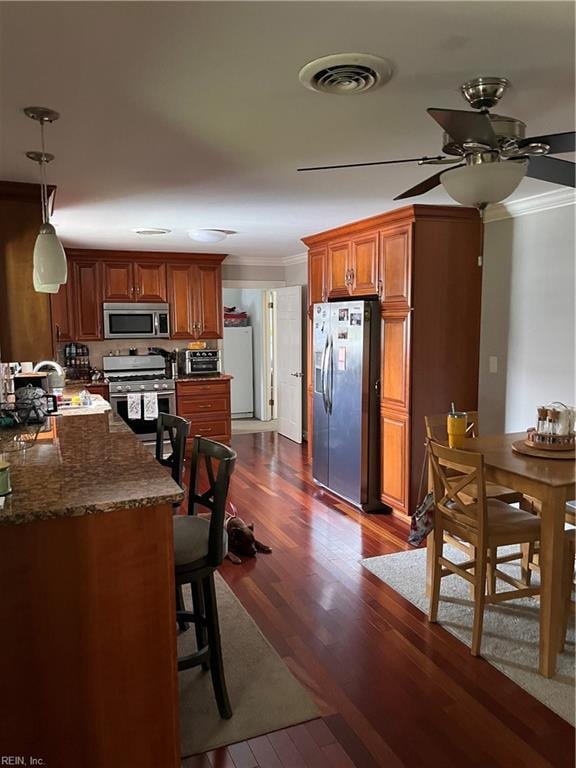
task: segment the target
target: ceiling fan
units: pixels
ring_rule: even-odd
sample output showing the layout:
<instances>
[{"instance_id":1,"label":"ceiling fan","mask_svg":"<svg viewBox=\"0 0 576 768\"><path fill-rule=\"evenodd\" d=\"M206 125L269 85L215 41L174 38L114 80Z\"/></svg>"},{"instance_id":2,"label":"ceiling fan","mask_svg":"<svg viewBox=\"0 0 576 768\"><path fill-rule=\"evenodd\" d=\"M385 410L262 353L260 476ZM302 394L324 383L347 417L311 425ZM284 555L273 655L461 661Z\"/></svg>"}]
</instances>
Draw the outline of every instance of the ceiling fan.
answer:
<instances>
[{"instance_id":1,"label":"ceiling fan","mask_svg":"<svg viewBox=\"0 0 576 768\"><path fill-rule=\"evenodd\" d=\"M506 78L479 77L462 84L460 91L474 111L432 108L426 111L443 129L442 155L403 159L302 168L297 171L312 171L416 162L420 165L450 165L394 198L400 200L421 195L442 184L450 196L459 202L484 208L488 203L499 202L512 194L524 176L538 179L570 187L576 187L575 163L548 156L575 151L575 132L567 132L525 138L526 124L515 118L494 114L488 111L499 102L510 84Z\"/></svg>"}]
</instances>

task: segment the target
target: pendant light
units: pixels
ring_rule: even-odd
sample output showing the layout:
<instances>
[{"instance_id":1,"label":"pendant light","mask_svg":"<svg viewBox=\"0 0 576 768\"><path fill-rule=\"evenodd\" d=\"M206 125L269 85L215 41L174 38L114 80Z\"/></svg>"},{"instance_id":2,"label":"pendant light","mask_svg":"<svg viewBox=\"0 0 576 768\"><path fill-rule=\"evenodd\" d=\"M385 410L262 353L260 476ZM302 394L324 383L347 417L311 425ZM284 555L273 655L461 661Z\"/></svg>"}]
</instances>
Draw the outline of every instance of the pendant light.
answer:
<instances>
[{"instance_id":1,"label":"pendant light","mask_svg":"<svg viewBox=\"0 0 576 768\"><path fill-rule=\"evenodd\" d=\"M29 107L24 109L26 116L40 123L41 143L41 151L30 151L26 153L27 157L40 165L40 176L42 223L35 243L33 257L33 283L35 291L46 293L57 293L60 285L66 283L67 277L67 264L65 252L53 226L50 222L48 191L46 177L46 165L54 159L54 155L46 152L44 131L46 123L52 123L60 117L59 113L51 109L43 107Z\"/></svg>"}]
</instances>

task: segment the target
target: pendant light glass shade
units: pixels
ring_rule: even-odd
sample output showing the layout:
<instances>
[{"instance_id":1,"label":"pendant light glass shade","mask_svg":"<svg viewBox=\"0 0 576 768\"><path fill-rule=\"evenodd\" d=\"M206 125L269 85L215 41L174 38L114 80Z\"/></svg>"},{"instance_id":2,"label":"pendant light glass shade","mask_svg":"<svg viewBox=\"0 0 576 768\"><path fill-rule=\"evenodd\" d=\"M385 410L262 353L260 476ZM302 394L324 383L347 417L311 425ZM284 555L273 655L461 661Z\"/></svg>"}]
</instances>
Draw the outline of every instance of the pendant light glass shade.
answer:
<instances>
[{"instance_id":1,"label":"pendant light glass shade","mask_svg":"<svg viewBox=\"0 0 576 768\"><path fill-rule=\"evenodd\" d=\"M60 287L60 283L52 284L43 284L40 280L37 273L36 269L33 269L33 286L35 291L37 292L54 294L58 293Z\"/></svg>"},{"instance_id":2,"label":"pendant light glass shade","mask_svg":"<svg viewBox=\"0 0 576 768\"><path fill-rule=\"evenodd\" d=\"M65 284L67 279L67 264L65 252L53 226L46 222L41 225L39 233L36 239L33 256L34 275L40 285Z\"/></svg>"},{"instance_id":3,"label":"pendant light glass shade","mask_svg":"<svg viewBox=\"0 0 576 768\"><path fill-rule=\"evenodd\" d=\"M510 196L516 189L526 174L528 164L524 161L509 161L485 163L468 165L446 171L441 177L441 183L448 194L455 200L463 205L480 207L487 204L500 202Z\"/></svg>"}]
</instances>

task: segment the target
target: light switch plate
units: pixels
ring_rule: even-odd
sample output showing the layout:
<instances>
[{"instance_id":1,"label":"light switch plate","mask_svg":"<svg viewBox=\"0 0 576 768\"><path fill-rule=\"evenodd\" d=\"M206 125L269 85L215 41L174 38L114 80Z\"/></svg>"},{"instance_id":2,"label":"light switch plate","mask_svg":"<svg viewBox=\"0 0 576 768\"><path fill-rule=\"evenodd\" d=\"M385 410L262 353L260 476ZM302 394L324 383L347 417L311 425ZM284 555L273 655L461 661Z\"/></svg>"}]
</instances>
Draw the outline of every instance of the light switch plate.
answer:
<instances>
[{"instance_id":1,"label":"light switch plate","mask_svg":"<svg viewBox=\"0 0 576 768\"><path fill-rule=\"evenodd\" d=\"M489 372L494 374L498 372L498 357L496 356L490 356L489 359Z\"/></svg>"}]
</instances>

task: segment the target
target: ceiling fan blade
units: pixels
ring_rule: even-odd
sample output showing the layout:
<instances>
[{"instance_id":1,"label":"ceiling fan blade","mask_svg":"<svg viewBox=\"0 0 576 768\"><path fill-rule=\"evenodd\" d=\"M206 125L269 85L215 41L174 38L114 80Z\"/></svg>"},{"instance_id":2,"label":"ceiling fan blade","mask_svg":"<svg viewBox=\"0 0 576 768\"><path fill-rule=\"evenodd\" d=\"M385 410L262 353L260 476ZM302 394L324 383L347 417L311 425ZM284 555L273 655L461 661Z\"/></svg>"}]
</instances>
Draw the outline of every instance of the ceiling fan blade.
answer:
<instances>
[{"instance_id":1,"label":"ceiling fan blade","mask_svg":"<svg viewBox=\"0 0 576 768\"><path fill-rule=\"evenodd\" d=\"M406 198L413 197L423 194L441 184L441 176L445 173L453 169L445 169L429 177L403 193L395 197L394 200L401 200ZM455 167L462 167L462 163Z\"/></svg>"},{"instance_id":2,"label":"ceiling fan blade","mask_svg":"<svg viewBox=\"0 0 576 768\"><path fill-rule=\"evenodd\" d=\"M299 172L337 169L346 168L365 167L370 166L418 162L439 161L444 159L444 156L438 155L440 156L429 157L427 156L414 158L393 160L345 164L324 166L299 168L296 170Z\"/></svg>"},{"instance_id":3,"label":"ceiling fan blade","mask_svg":"<svg viewBox=\"0 0 576 768\"><path fill-rule=\"evenodd\" d=\"M575 151L575 141L576 133L572 132L564 132L555 134L536 136L523 139L517 143L520 150L530 144L537 143L541 143L549 145L550 149L550 154L566 153Z\"/></svg>"},{"instance_id":4,"label":"ceiling fan blade","mask_svg":"<svg viewBox=\"0 0 576 768\"><path fill-rule=\"evenodd\" d=\"M427 112L449 135L457 144L463 145L469 141L498 149L498 141L488 116L484 113L459 110L428 108Z\"/></svg>"},{"instance_id":5,"label":"ceiling fan blade","mask_svg":"<svg viewBox=\"0 0 576 768\"><path fill-rule=\"evenodd\" d=\"M570 187L576 187L576 164L571 162L546 156L539 157L531 157L528 165L527 176L533 178L542 180Z\"/></svg>"}]
</instances>

